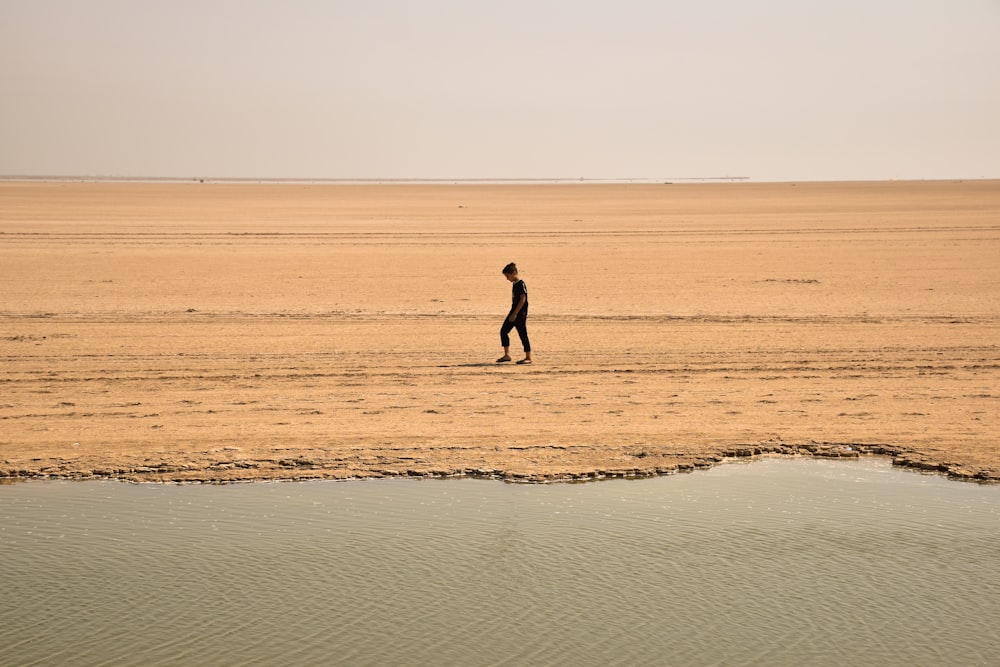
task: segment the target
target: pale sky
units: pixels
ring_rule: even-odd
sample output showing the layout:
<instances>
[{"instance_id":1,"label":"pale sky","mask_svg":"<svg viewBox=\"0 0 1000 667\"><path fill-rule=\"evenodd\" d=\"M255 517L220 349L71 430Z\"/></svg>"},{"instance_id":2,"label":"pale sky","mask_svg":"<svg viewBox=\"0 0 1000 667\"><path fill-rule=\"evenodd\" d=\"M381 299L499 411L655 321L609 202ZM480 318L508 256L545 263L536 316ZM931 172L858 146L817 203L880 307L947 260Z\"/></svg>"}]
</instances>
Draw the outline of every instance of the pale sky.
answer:
<instances>
[{"instance_id":1,"label":"pale sky","mask_svg":"<svg viewBox=\"0 0 1000 667\"><path fill-rule=\"evenodd\" d=\"M1000 0L492 0L0 0L0 175L295 178L663 178L746 176L754 180L823 180L1000 178Z\"/></svg>"}]
</instances>

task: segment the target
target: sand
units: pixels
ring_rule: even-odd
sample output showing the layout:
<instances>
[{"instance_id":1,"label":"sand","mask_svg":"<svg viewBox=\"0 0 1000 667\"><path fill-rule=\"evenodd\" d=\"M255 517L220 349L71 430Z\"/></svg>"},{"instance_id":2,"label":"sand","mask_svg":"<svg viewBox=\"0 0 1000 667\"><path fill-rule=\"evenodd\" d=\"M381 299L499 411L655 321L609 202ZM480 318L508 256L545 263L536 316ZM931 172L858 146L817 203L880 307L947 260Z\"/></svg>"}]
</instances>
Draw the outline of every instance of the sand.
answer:
<instances>
[{"instance_id":1,"label":"sand","mask_svg":"<svg viewBox=\"0 0 1000 667\"><path fill-rule=\"evenodd\" d=\"M892 456L897 463L973 480L1000 480L1000 181L799 184L549 185L391 185L4 182L0 191L0 478L65 477L168 481L471 475L529 481L665 474L749 455ZM511 298L500 268L516 260L529 289L533 366L496 365L498 330Z\"/></svg>"}]
</instances>

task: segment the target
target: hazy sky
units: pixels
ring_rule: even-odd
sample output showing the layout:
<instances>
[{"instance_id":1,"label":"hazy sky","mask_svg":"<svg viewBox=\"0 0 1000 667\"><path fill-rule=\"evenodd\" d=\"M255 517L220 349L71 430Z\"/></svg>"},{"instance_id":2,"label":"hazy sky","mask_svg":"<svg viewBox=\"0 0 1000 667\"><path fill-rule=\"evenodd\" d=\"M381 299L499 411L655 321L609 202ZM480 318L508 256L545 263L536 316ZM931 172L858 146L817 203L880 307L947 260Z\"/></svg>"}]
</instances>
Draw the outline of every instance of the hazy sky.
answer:
<instances>
[{"instance_id":1,"label":"hazy sky","mask_svg":"<svg viewBox=\"0 0 1000 667\"><path fill-rule=\"evenodd\" d=\"M0 0L0 174L205 177L434 178L517 177L666 178L735 175L761 180L791 180L1000 177L1000 0L444 0Z\"/></svg>"}]
</instances>

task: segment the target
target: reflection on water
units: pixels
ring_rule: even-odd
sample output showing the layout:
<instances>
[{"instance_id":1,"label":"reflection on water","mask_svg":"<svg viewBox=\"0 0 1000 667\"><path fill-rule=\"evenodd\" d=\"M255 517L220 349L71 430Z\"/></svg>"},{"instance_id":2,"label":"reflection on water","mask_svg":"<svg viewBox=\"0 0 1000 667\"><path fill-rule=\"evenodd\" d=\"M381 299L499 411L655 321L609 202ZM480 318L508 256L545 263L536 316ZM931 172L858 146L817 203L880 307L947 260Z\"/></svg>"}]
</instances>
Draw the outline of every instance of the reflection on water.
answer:
<instances>
[{"instance_id":1,"label":"reflection on water","mask_svg":"<svg viewBox=\"0 0 1000 667\"><path fill-rule=\"evenodd\" d=\"M892 469L889 463L767 460L667 478L574 485L510 485L479 480L267 483L227 486L142 486L96 482L33 482L0 489L0 664L103 665L205 664L498 665L995 665L1000 647L1000 490Z\"/></svg>"}]
</instances>

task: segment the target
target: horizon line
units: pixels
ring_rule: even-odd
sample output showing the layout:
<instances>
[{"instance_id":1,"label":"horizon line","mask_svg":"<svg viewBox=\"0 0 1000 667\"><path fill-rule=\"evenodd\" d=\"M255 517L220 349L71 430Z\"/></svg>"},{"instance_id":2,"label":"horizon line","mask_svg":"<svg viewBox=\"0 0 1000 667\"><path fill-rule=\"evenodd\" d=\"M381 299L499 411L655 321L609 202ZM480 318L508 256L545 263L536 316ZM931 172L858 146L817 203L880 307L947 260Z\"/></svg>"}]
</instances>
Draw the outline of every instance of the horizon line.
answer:
<instances>
[{"instance_id":1,"label":"horizon line","mask_svg":"<svg viewBox=\"0 0 1000 667\"><path fill-rule=\"evenodd\" d=\"M254 177L190 177L168 176L112 176L0 174L0 183L32 182L39 183L122 183L173 184L230 184L371 185L472 185L476 184L489 185L565 185L580 184L603 185L668 185L680 182L692 184L736 183L841 183L914 182L944 182L989 181L1000 180L998 176L901 177L889 178L839 178L767 179L756 181L747 176L661 177L604 178L594 177L522 177L421 178L417 177L393 178Z\"/></svg>"},{"instance_id":2,"label":"horizon line","mask_svg":"<svg viewBox=\"0 0 1000 667\"><path fill-rule=\"evenodd\" d=\"M750 176L659 177L473 177L453 178L433 177L425 178L417 177L385 178L363 177L228 177L206 176L117 176L65 175L0 174L0 181L46 181L155 182L208 183L241 182L274 183L534 183L662 183L674 181L750 181Z\"/></svg>"}]
</instances>

